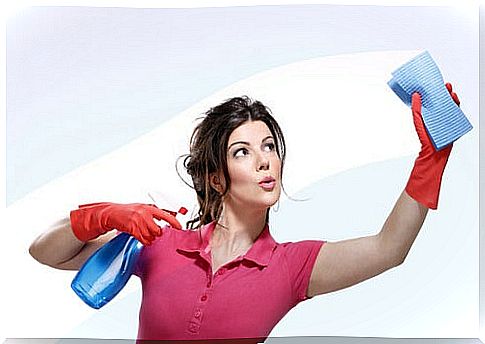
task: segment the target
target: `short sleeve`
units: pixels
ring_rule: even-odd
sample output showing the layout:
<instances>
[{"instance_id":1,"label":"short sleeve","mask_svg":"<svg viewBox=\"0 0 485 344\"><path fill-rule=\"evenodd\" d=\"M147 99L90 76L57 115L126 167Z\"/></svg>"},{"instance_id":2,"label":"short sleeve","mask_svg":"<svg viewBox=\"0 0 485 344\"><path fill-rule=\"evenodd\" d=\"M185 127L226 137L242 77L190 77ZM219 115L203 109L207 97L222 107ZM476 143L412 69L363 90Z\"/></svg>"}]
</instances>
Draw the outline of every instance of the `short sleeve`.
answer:
<instances>
[{"instance_id":1,"label":"short sleeve","mask_svg":"<svg viewBox=\"0 0 485 344\"><path fill-rule=\"evenodd\" d=\"M295 297L295 304L308 299L307 295L306 295L310 280L312 270L319 252L325 241L317 240L304 240L306 241L293 242L284 244L286 252L285 251L285 256L287 264L290 283L293 289L293 294Z\"/></svg>"}]
</instances>

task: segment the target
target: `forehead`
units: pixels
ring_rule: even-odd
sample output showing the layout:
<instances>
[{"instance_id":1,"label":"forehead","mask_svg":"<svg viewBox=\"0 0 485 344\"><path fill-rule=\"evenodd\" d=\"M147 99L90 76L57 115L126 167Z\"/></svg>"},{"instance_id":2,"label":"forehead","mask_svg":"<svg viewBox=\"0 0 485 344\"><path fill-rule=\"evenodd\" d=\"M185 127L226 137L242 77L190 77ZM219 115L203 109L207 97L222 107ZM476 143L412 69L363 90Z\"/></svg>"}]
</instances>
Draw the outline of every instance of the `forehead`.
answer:
<instances>
[{"instance_id":1,"label":"forehead","mask_svg":"<svg viewBox=\"0 0 485 344\"><path fill-rule=\"evenodd\" d=\"M265 123L261 121L249 121L244 123L235 129L231 134L229 138L229 143L236 141L260 141L268 136L272 136L271 131Z\"/></svg>"}]
</instances>

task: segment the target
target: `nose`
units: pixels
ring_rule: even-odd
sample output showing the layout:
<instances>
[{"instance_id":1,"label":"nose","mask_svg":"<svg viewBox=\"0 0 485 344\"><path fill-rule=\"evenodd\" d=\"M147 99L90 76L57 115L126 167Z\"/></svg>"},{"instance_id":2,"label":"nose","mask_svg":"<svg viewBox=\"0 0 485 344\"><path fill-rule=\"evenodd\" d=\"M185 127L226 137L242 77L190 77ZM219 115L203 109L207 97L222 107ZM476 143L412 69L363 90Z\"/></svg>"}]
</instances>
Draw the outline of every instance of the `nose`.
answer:
<instances>
[{"instance_id":1,"label":"nose","mask_svg":"<svg viewBox=\"0 0 485 344\"><path fill-rule=\"evenodd\" d=\"M268 170L270 165L270 163L268 157L263 154L260 154L259 157L258 164L258 171L261 170Z\"/></svg>"}]
</instances>

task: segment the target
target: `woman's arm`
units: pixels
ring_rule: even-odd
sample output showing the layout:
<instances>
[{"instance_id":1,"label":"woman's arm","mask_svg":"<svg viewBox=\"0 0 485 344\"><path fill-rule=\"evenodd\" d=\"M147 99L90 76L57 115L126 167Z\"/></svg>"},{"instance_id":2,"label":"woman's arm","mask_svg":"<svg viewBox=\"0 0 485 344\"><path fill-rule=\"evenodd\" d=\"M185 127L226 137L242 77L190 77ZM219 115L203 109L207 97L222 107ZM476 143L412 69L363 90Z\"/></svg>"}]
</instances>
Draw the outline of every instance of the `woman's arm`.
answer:
<instances>
[{"instance_id":1,"label":"woman's arm","mask_svg":"<svg viewBox=\"0 0 485 344\"><path fill-rule=\"evenodd\" d=\"M410 197L407 193L403 191L386 221L382 229L377 235L335 242L330 242L323 245L316 260L312 273L307 293L308 297L339 290L356 284L379 274L402 263L410 249L427 215L428 209Z\"/></svg>"},{"instance_id":2,"label":"woman's arm","mask_svg":"<svg viewBox=\"0 0 485 344\"><path fill-rule=\"evenodd\" d=\"M66 217L56 222L45 232L36 238L29 248L29 252L33 258L41 263L58 269L71 270L79 270L86 260L100 247L115 236L116 232L110 232L93 240L86 242L81 241L77 239L72 230L69 217Z\"/></svg>"},{"instance_id":3,"label":"woman's arm","mask_svg":"<svg viewBox=\"0 0 485 344\"><path fill-rule=\"evenodd\" d=\"M377 235L331 243L322 246L313 268L307 293L309 297L348 287L379 274L402 263L407 255L424 222L429 208L436 209L438 201L442 176L452 148L452 144L440 150L436 151L426 131L421 114L421 99L419 93L414 93L412 97L412 106L413 122L421 144L421 150L417 158L405 189L402 193L380 231ZM446 86L456 105L460 104L457 96L452 90L451 83Z\"/></svg>"},{"instance_id":4,"label":"woman's arm","mask_svg":"<svg viewBox=\"0 0 485 344\"><path fill-rule=\"evenodd\" d=\"M154 222L154 218L166 221L175 228L181 228L180 224L174 215L153 205L137 203L127 204L120 204L104 202L81 205L78 209L71 211L69 216L55 223L44 233L39 236L31 245L29 249L30 254L41 263L60 269L73 270L78 270L91 255L96 250L114 237L116 233L113 229L129 233L145 245L150 245L153 240L162 234L162 229Z\"/></svg>"}]
</instances>

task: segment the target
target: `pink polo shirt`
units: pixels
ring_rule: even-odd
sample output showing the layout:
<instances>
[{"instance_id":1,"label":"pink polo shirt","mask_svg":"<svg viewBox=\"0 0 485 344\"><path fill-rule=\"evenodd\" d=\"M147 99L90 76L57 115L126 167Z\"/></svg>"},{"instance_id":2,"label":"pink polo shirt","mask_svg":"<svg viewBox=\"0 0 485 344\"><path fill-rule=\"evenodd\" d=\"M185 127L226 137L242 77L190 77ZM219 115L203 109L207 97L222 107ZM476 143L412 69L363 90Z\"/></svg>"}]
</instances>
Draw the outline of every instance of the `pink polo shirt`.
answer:
<instances>
[{"instance_id":1,"label":"pink polo shirt","mask_svg":"<svg viewBox=\"0 0 485 344\"><path fill-rule=\"evenodd\" d=\"M312 269L320 248L326 242L317 240L308 240L297 242L278 243L272 238L267 225L245 254L220 267L217 272L212 272L210 248L208 247L209 239L215 227L215 221L197 230L180 231L168 226L163 228L163 235L151 245L143 249L135 274L141 278L143 292L139 318L138 340L198 340L238 338L256 338L256 342L262 342L285 314L300 302L308 299L306 294Z\"/></svg>"}]
</instances>

